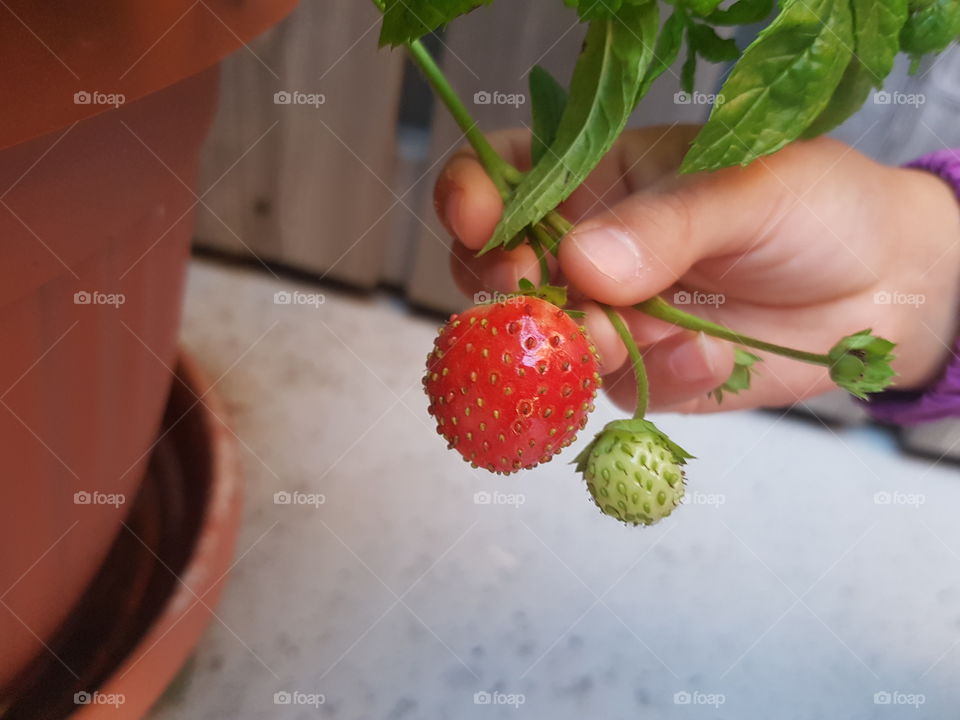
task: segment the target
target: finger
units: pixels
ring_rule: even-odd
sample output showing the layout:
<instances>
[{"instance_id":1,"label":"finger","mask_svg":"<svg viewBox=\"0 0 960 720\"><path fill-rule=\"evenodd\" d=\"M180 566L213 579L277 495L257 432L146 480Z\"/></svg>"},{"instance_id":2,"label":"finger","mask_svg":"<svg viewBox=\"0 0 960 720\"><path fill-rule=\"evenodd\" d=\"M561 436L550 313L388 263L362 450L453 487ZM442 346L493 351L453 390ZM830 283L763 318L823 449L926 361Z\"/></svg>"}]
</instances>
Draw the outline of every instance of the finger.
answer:
<instances>
[{"instance_id":1,"label":"finger","mask_svg":"<svg viewBox=\"0 0 960 720\"><path fill-rule=\"evenodd\" d=\"M682 178L661 189L636 193L580 224L562 240L559 254L562 271L585 295L612 305L631 305L659 293L674 283L699 261L745 252L769 232L772 218L777 217L785 192L782 185L772 180L763 166L756 164L745 168L733 168Z\"/></svg>"},{"instance_id":2,"label":"finger","mask_svg":"<svg viewBox=\"0 0 960 720\"><path fill-rule=\"evenodd\" d=\"M467 247L474 251L479 250L489 239L502 213L503 202L495 185L475 158L461 155L453 159L442 173L435 187L434 203L437 214L448 231Z\"/></svg>"},{"instance_id":3,"label":"finger","mask_svg":"<svg viewBox=\"0 0 960 720\"><path fill-rule=\"evenodd\" d=\"M609 374L615 372L627 361L628 353L621 339L604 311L595 303L586 300L574 302L574 308L585 312L584 324L601 357L601 374ZM671 336L685 331L675 325L658 320L631 308L616 308L619 314L638 345L642 347L661 342Z\"/></svg>"},{"instance_id":4,"label":"finger","mask_svg":"<svg viewBox=\"0 0 960 720\"><path fill-rule=\"evenodd\" d=\"M468 297L482 291L494 291L504 293L513 293L517 291L519 280L524 277L537 285L540 281L540 268L536 254L529 246L523 245L511 251L496 249L480 257L476 257L474 251L456 241L451 252L450 265L453 278L458 288Z\"/></svg>"},{"instance_id":5,"label":"finger","mask_svg":"<svg viewBox=\"0 0 960 720\"><path fill-rule=\"evenodd\" d=\"M576 309L585 312L583 323L586 328L590 339L596 348L600 359L600 366L599 371L603 376L617 371L627 360L627 352L618 334L601 308L595 303L589 302L577 305Z\"/></svg>"},{"instance_id":6,"label":"finger","mask_svg":"<svg viewBox=\"0 0 960 720\"><path fill-rule=\"evenodd\" d=\"M479 250L489 239L502 213L503 203L499 192L470 147L465 147L455 154L440 174L434 188L434 205L438 216L448 231L470 249ZM528 168L530 163L529 142L529 132L515 129L489 134L488 139L493 148L511 164L522 170Z\"/></svg>"},{"instance_id":7,"label":"finger","mask_svg":"<svg viewBox=\"0 0 960 720\"><path fill-rule=\"evenodd\" d=\"M650 406L654 408L671 405L702 397L724 383L729 377L734 367L734 350L729 343L698 333L685 331L671 336L666 340L650 347L644 354L650 389Z\"/></svg>"},{"instance_id":8,"label":"finger","mask_svg":"<svg viewBox=\"0 0 960 720\"><path fill-rule=\"evenodd\" d=\"M704 396L727 380L734 366L732 348L729 344L701 334L683 331L643 351L644 361L649 383L649 402L651 411L671 406ZM606 389L615 403L631 412L636 408L636 386L632 365L627 361L606 384Z\"/></svg>"},{"instance_id":9,"label":"finger","mask_svg":"<svg viewBox=\"0 0 960 720\"><path fill-rule=\"evenodd\" d=\"M793 360L765 355L763 364L758 364L751 378L751 387L736 394L724 393L721 402L705 394L676 404L659 404L651 408L657 412L686 413L710 413L745 409L768 408L789 409L801 401L837 389L824 368L804 365L798 366Z\"/></svg>"}]
</instances>

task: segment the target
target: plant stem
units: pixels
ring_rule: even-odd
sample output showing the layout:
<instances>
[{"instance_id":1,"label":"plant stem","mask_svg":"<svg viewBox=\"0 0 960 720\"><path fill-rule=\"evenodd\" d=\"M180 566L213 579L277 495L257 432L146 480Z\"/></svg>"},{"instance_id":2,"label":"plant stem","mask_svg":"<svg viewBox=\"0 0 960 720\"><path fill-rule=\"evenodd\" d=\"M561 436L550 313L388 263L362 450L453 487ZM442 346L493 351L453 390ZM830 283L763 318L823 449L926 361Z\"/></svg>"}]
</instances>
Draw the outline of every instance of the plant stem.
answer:
<instances>
[{"instance_id":1,"label":"plant stem","mask_svg":"<svg viewBox=\"0 0 960 720\"><path fill-rule=\"evenodd\" d=\"M550 270L546 255L551 252L554 245L555 241L541 224L537 224L531 227L531 234L529 241L537 256L540 269L540 285L548 285L550 282Z\"/></svg>"},{"instance_id":2,"label":"plant stem","mask_svg":"<svg viewBox=\"0 0 960 720\"><path fill-rule=\"evenodd\" d=\"M486 171L504 199L509 197L512 184L516 184L522 178L522 174L499 155L490 144L429 52L419 39L408 44L408 51L413 61L421 70L435 92L444 104L477 154Z\"/></svg>"},{"instance_id":3,"label":"plant stem","mask_svg":"<svg viewBox=\"0 0 960 720\"><path fill-rule=\"evenodd\" d=\"M756 349L769 352L816 365L829 366L830 361L827 355L807 352L770 343L737 333L727 328L682 311L670 305L658 296L632 306L648 315L681 327Z\"/></svg>"},{"instance_id":4,"label":"plant stem","mask_svg":"<svg viewBox=\"0 0 960 720\"><path fill-rule=\"evenodd\" d=\"M544 221L558 233L562 239L573 227L573 224L571 223L558 212L554 210L545 216Z\"/></svg>"},{"instance_id":5,"label":"plant stem","mask_svg":"<svg viewBox=\"0 0 960 720\"><path fill-rule=\"evenodd\" d=\"M477 154L487 173L505 201L509 199L512 189L523 179L523 173L508 162L492 147L484 134L479 131L476 123L465 106L428 50L419 39L407 44L407 50L412 60L422 72L437 95L444 104ZM563 236L573 226L555 211L551 211L544 220ZM381 0L372 0L381 13L385 12L385 3ZM552 247L555 242L547 246Z\"/></svg>"},{"instance_id":6,"label":"plant stem","mask_svg":"<svg viewBox=\"0 0 960 720\"><path fill-rule=\"evenodd\" d=\"M634 339L617 311L606 305L600 305L620 337L627 351L633 366L637 389L637 401L633 419L642 419L646 412L649 400L649 384L642 355L639 350Z\"/></svg>"}]
</instances>

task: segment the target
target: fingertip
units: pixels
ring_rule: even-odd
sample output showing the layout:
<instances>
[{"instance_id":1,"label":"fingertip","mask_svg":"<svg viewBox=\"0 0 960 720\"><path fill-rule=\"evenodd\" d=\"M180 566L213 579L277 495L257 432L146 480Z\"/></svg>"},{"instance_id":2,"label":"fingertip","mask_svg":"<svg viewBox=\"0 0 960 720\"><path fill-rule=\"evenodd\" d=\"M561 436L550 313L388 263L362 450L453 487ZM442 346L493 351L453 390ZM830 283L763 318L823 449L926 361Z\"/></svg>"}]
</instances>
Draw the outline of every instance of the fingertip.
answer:
<instances>
[{"instance_id":1,"label":"fingertip","mask_svg":"<svg viewBox=\"0 0 960 720\"><path fill-rule=\"evenodd\" d=\"M504 293L514 293L518 291L520 279L526 279L535 284L539 284L539 263L535 252L528 245L522 245L512 250L494 250L478 259L483 264L481 276L487 288Z\"/></svg>"},{"instance_id":2,"label":"fingertip","mask_svg":"<svg viewBox=\"0 0 960 720\"><path fill-rule=\"evenodd\" d=\"M524 245L510 251L496 249L480 257L476 257L475 252L458 241L453 247L450 258L451 271L456 285L467 297L481 291L493 291L505 293L512 293L518 290L520 278L524 278L538 284L540 271L538 259L534 251L529 247Z\"/></svg>"},{"instance_id":3,"label":"fingertip","mask_svg":"<svg viewBox=\"0 0 960 720\"><path fill-rule=\"evenodd\" d=\"M734 352L730 344L703 334L685 332L672 337L650 348L645 355L650 383L651 403L658 407L676 406L701 397L726 382L734 368Z\"/></svg>"},{"instance_id":4,"label":"fingertip","mask_svg":"<svg viewBox=\"0 0 960 720\"><path fill-rule=\"evenodd\" d=\"M595 346L600 357L600 365L599 372L603 375L607 375L621 368L627 360L627 352L622 341L603 310L595 303L590 302L577 305L576 309L583 311L585 315L583 323L591 340Z\"/></svg>"},{"instance_id":5,"label":"fingertip","mask_svg":"<svg viewBox=\"0 0 960 720\"><path fill-rule=\"evenodd\" d=\"M566 277L586 295L601 302L615 306L629 306L659 292L658 282L669 285L670 280L663 281L654 262L649 261L641 251L639 239L629 230L595 222L589 222L573 230L562 240L559 252L560 265Z\"/></svg>"},{"instance_id":6,"label":"fingertip","mask_svg":"<svg viewBox=\"0 0 960 720\"><path fill-rule=\"evenodd\" d=\"M467 247L474 250L482 248L490 238L503 210L502 200L495 186L477 160L469 156L459 156L453 159L441 175L436 185L434 200L437 213L445 227Z\"/></svg>"}]
</instances>

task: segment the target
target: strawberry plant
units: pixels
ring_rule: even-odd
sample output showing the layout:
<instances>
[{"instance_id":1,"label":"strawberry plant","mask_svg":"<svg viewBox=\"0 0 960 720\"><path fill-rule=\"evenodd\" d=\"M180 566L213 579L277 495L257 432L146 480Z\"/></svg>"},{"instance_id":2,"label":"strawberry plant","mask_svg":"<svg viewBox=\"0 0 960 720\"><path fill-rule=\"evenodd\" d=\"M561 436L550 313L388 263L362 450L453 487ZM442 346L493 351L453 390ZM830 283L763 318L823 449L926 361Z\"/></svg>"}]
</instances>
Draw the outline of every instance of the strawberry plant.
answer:
<instances>
[{"instance_id":1,"label":"strawberry plant","mask_svg":"<svg viewBox=\"0 0 960 720\"><path fill-rule=\"evenodd\" d=\"M514 298L452 316L429 355L424 383L439 432L469 463L505 474L547 461L585 425L599 381L597 360L588 339L564 311L566 292L550 286L547 260L572 226L556 209L587 178L624 129L631 114L656 79L685 51L680 88L692 93L699 61L733 63L709 117L684 158L680 172L700 172L747 164L798 139L819 135L836 127L859 108L872 90L881 88L899 52L911 56L914 69L923 55L943 50L960 32L960 0L782 0L775 12L774 0L673 0L663 22L657 0L563 0L586 26L584 42L567 89L540 66L529 73L532 114L531 169L522 173L494 151L420 39L490 0L374 0L383 15L380 45L404 46L467 138L504 201L504 212L482 253L528 243L540 259L542 284L521 286ZM642 355L617 311L603 307L627 349L637 382L636 411L632 419L616 421L606 426L575 460L600 511L629 524L651 524L668 515L684 496L684 463L691 457L646 418L648 387ZM687 313L656 296L634 307L654 318L734 343L737 347L734 374L710 394L720 403L724 394L747 391L759 358L747 348L822 366L838 386L861 398L886 388L892 381L892 343L865 330L843 337L828 352L809 352L766 342ZM742 50L718 28L767 22L754 41Z\"/></svg>"}]
</instances>

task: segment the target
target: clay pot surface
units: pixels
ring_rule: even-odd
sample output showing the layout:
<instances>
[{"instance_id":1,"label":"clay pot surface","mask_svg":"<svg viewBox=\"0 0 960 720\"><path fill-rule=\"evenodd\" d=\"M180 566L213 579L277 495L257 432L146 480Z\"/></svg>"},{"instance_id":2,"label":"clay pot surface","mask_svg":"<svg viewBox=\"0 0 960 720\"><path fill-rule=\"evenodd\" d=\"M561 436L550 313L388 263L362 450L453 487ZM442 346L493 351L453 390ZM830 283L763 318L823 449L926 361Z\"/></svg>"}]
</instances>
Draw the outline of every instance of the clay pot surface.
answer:
<instances>
[{"instance_id":1,"label":"clay pot surface","mask_svg":"<svg viewBox=\"0 0 960 720\"><path fill-rule=\"evenodd\" d=\"M94 2L38 2L34 0L6 0L0 13L0 43L5 62L0 72L0 96L8 100L0 117L0 149L68 126L74 122L113 109L107 96L120 96L127 104L210 67L282 19L296 6L296 0L101 0Z\"/></svg>"},{"instance_id":2,"label":"clay pot surface","mask_svg":"<svg viewBox=\"0 0 960 720\"><path fill-rule=\"evenodd\" d=\"M65 135L47 136L0 152L0 187L9 189L0 206L0 478L0 689L6 685L43 646L97 570L129 510L155 439L172 378L185 270L189 252L199 149L214 109L218 71L214 68L138 101L80 123Z\"/></svg>"}]
</instances>

